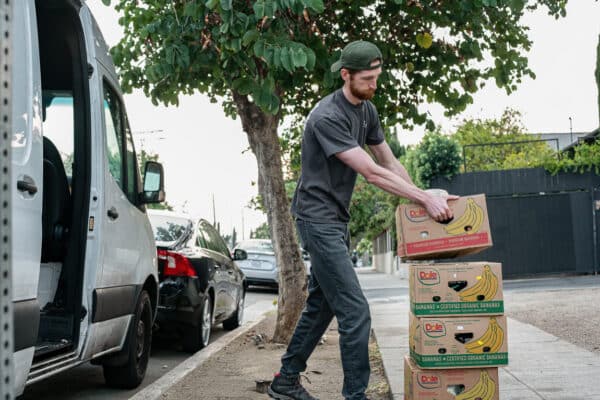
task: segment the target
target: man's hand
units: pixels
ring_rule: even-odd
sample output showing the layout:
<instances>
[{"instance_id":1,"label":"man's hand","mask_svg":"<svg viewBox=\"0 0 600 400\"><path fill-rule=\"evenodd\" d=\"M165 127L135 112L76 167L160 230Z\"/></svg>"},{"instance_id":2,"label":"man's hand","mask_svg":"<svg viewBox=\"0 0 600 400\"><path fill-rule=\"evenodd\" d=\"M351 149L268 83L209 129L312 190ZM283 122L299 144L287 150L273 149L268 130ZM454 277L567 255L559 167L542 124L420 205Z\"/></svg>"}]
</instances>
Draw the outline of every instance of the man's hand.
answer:
<instances>
[{"instance_id":1,"label":"man's hand","mask_svg":"<svg viewBox=\"0 0 600 400\"><path fill-rule=\"evenodd\" d=\"M448 221L453 218L453 214L449 207L447 203L448 200L455 200L459 198L459 196L453 195L444 196L440 196L429 194L427 198L423 203L423 205L426 209L428 213L432 218L438 222Z\"/></svg>"}]
</instances>

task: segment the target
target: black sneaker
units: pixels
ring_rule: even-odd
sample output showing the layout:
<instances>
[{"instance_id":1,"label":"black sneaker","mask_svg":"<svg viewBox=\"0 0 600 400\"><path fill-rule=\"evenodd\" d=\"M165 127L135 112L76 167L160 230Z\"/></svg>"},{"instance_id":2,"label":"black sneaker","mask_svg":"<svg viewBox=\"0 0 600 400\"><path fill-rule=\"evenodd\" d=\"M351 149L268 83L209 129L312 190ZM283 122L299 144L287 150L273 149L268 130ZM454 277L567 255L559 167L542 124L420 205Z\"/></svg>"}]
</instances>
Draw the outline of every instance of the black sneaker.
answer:
<instances>
[{"instance_id":1,"label":"black sneaker","mask_svg":"<svg viewBox=\"0 0 600 400\"><path fill-rule=\"evenodd\" d=\"M270 397L277 400L318 400L318 399L310 395L306 389L300 384L300 375L290 376L285 376L280 373L277 373L267 391Z\"/></svg>"}]
</instances>

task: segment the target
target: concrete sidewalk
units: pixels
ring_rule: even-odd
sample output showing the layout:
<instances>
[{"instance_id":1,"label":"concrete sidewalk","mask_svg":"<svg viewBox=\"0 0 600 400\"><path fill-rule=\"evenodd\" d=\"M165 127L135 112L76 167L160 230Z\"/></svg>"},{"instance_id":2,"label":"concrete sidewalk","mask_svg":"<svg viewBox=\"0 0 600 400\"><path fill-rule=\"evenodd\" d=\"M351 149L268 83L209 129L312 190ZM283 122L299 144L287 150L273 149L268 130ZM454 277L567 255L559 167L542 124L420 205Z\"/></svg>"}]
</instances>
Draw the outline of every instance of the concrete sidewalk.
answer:
<instances>
[{"instance_id":1,"label":"concrete sidewalk","mask_svg":"<svg viewBox=\"0 0 600 400\"><path fill-rule=\"evenodd\" d=\"M600 379L600 355L583 349L556 337L528 324L508 318L509 366L500 369L500 400L507 400L600 400L600 387L597 383ZM407 291L409 282L387 274L376 273L365 269L357 273L365 291L393 289L398 295L371 300L372 325L382 356L385 369L394 399L403 399L403 357L409 353L408 342L408 321L409 305ZM589 329L582 325L581 329Z\"/></svg>"}]
</instances>

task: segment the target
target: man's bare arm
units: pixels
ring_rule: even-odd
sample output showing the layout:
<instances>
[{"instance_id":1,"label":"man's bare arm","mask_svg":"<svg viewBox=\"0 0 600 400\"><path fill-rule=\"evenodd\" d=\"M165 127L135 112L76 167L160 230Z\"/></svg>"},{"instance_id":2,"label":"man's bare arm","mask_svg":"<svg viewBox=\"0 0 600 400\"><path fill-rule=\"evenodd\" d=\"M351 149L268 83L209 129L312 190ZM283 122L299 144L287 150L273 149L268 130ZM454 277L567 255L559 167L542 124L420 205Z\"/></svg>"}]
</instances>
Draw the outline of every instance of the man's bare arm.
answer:
<instances>
[{"instance_id":1,"label":"man's bare arm","mask_svg":"<svg viewBox=\"0 0 600 400\"><path fill-rule=\"evenodd\" d=\"M370 145L369 148L372 153L375 157L378 164L384 168L389 170L403 178L406 181L414 185L412 180L404 166L398 161L392 152L388 144L385 141L380 144L376 145Z\"/></svg>"},{"instance_id":2,"label":"man's bare arm","mask_svg":"<svg viewBox=\"0 0 600 400\"><path fill-rule=\"evenodd\" d=\"M432 195L424 191L395 173L381 166L376 164L366 151L359 147L353 147L355 148L335 154L339 159L358 173L364 176L368 182L392 194L407 198L412 201L423 205L431 217L438 221L443 221L452 218L452 213L447 204L447 199L442 197Z\"/></svg>"}]
</instances>

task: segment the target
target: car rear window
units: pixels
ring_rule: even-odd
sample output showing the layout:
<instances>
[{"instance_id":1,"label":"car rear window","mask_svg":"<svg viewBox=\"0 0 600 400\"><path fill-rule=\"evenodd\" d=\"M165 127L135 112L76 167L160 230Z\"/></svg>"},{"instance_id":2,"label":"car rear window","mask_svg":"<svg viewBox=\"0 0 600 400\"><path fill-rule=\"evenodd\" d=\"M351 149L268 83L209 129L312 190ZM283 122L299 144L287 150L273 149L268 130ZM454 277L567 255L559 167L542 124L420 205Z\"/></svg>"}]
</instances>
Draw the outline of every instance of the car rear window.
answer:
<instances>
[{"instance_id":1,"label":"car rear window","mask_svg":"<svg viewBox=\"0 0 600 400\"><path fill-rule=\"evenodd\" d=\"M252 242L245 241L247 242L240 242L236 247L244 250L248 252L255 252L272 253L274 252L272 242L268 241Z\"/></svg>"},{"instance_id":2,"label":"car rear window","mask_svg":"<svg viewBox=\"0 0 600 400\"><path fill-rule=\"evenodd\" d=\"M153 230L156 242L163 245L176 242L188 231L191 221L185 218L174 217L172 216L149 215L150 222Z\"/></svg>"}]
</instances>

